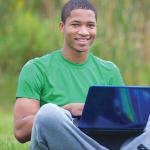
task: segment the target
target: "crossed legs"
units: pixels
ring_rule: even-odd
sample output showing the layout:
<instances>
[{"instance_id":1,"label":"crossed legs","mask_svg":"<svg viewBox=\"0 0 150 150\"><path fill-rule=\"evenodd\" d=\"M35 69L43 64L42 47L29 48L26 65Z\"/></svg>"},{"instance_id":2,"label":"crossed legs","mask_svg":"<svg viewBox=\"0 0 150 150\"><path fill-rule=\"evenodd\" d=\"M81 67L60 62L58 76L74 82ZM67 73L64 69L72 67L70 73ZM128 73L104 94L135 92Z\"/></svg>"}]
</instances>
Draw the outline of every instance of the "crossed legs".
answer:
<instances>
[{"instance_id":1,"label":"crossed legs","mask_svg":"<svg viewBox=\"0 0 150 150\"><path fill-rule=\"evenodd\" d=\"M59 107L54 104L49 103L45 105L40 109L35 118L32 130L31 145L30 149L33 150L108 150L108 149L102 146L94 140L85 134L78 128L73 124L73 120L71 115L70 112Z\"/></svg>"}]
</instances>

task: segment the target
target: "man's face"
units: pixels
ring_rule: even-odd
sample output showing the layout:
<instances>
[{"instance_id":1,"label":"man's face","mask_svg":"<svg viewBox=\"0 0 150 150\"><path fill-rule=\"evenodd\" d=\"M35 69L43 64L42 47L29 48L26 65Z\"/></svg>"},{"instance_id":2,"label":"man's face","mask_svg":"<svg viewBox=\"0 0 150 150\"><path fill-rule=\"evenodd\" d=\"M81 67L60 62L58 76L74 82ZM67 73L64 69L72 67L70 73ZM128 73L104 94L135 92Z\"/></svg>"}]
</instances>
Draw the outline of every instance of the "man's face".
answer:
<instances>
[{"instance_id":1,"label":"man's face","mask_svg":"<svg viewBox=\"0 0 150 150\"><path fill-rule=\"evenodd\" d=\"M92 44L96 36L96 20L94 12L90 10L82 9L74 9L76 10L72 10L70 14L67 18L65 24L63 23L61 23L60 28L63 33L64 31L64 49L71 50L73 50L77 52L88 52L89 49L91 44Z\"/></svg>"}]
</instances>

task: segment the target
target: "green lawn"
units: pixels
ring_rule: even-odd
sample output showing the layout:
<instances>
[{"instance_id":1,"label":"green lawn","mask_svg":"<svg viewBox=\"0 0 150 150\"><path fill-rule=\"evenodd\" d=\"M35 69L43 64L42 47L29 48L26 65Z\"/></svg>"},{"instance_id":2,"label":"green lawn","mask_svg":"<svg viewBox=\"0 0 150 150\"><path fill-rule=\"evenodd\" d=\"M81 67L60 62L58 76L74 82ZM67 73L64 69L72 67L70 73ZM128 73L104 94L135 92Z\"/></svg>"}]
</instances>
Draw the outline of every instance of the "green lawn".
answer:
<instances>
[{"instance_id":1,"label":"green lawn","mask_svg":"<svg viewBox=\"0 0 150 150\"><path fill-rule=\"evenodd\" d=\"M0 107L0 150L28 150L29 148L29 143L23 144L21 144L18 142L17 141L14 137L13 134L13 120L12 111L10 110L2 110Z\"/></svg>"}]
</instances>

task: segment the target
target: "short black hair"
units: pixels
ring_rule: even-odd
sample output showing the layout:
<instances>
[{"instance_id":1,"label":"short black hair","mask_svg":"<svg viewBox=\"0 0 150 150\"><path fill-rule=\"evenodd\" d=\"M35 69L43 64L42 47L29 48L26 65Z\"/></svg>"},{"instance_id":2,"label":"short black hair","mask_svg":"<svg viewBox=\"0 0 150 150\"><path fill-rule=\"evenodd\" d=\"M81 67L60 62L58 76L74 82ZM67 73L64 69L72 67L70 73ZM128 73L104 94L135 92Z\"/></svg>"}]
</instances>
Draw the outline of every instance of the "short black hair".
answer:
<instances>
[{"instance_id":1,"label":"short black hair","mask_svg":"<svg viewBox=\"0 0 150 150\"><path fill-rule=\"evenodd\" d=\"M79 9L84 9L93 11L95 15L96 21L97 19L97 12L94 6L87 0L69 0L64 6L61 12L61 20L64 24L65 23L67 18L70 14L72 10Z\"/></svg>"}]
</instances>

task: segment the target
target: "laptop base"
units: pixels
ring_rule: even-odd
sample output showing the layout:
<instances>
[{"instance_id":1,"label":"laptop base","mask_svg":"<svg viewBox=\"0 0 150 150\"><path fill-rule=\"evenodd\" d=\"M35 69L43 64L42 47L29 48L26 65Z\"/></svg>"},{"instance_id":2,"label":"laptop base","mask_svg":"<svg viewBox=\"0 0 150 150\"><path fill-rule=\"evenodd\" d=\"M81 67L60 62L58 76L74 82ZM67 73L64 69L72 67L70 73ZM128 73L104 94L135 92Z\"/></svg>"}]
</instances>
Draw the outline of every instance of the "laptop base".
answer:
<instances>
[{"instance_id":1,"label":"laptop base","mask_svg":"<svg viewBox=\"0 0 150 150\"><path fill-rule=\"evenodd\" d=\"M89 136L100 144L106 147L110 150L119 150L123 144L128 138L133 138L137 136L133 135L135 136L131 135L124 134L126 135L112 134L107 135L105 134L99 134L101 135L95 134L88 134L88 136Z\"/></svg>"}]
</instances>

